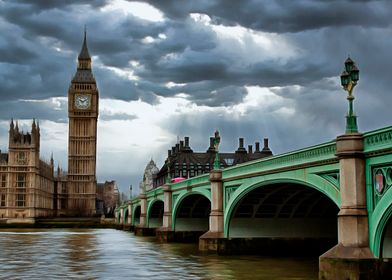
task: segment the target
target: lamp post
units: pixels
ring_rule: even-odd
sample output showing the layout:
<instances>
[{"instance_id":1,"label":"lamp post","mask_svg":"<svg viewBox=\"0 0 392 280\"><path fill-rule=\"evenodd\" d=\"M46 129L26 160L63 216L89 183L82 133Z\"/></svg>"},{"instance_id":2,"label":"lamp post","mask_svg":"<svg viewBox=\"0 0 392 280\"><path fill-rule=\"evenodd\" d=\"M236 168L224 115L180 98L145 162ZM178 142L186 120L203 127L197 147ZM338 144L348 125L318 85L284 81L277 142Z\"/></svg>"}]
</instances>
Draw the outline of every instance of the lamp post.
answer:
<instances>
[{"instance_id":1,"label":"lamp post","mask_svg":"<svg viewBox=\"0 0 392 280\"><path fill-rule=\"evenodd\" d=\"M132 184L130 184L129 189L129 199L132 199Z\"/></svg>"},{"instance_id":2,"label":"lamp post","mask_svg":"<svg viewBox=\"0 0 392 280\"><path fill-rule=\"evenodd\" d=\"M214 170L219 170L220 168L219 150L220 138L221 140L219 133L217 129L215 132L214 142L214 146L216 154L215 155L214 166Z\"/></svg>"},{"instance_id":3,"label":"lamp post","mask_svg":"<svg viewBox=\"0 0 392 280\"><path fill-rule=\"evenodd\" d=\"M168 157L167 162L167 172L166 183L171 183L171 176L170 172L171 174L170 165L170 157Z\"/></svg>"},{"instance_id":4,"label":"lamp post","mask_svg":"<svg viewBox=\"0 0 392 280\"><path fill-rule=\"evenodd\" d=\"M357 121L356 116L353 111L353 102L354 98L353 94L353 90L357 83L359 79L359 70L356 66L354 61L349 57L345 60L345 69L340 76L341 80L341 85L343 86L344 90L348 92L347 100L349 101L349 106L348 113L346 117L346 133L358 133Z\"/></svg>"}]
</instances>

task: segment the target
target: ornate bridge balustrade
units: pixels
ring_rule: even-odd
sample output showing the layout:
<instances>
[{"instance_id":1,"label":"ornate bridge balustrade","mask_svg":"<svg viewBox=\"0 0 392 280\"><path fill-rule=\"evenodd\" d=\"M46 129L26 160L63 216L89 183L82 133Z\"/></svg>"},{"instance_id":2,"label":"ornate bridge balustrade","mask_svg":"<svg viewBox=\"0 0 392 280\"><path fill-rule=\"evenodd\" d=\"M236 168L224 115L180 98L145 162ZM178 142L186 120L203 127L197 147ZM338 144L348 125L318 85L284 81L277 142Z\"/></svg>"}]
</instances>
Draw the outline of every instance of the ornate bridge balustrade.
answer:
<instances>
[{"instance_id":1,"label":"ornate bridge balustrade","mask_svg":"<svg viewBox=\"0 0 392 280\"><path fill-rule=\"evenodd\" d=\"M134 227L137 234L156 234L160 241L178 241L199 240L199 250L218 253L254 252L260 254L298 255L307 254L320 254L320 279L356 279L351 275L370 275L368 279L375 279L385 268L382 258L392 258L392 127L381 129L363 134L351 133L340 136L334 141L292 152L242 164L222 170L214 170L209 174L196 177L174 184L167 184L127 202L117 209L117 221L123 224L127 223Z\"/></svg>"}]
</instances>

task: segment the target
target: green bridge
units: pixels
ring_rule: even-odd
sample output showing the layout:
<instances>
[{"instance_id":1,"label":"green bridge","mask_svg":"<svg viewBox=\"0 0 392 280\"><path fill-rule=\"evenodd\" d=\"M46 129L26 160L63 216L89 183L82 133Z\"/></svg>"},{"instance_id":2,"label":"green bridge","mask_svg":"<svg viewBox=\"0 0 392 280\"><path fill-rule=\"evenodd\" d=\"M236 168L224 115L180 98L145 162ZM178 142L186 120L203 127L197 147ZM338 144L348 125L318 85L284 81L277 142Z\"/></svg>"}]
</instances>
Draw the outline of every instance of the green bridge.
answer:
<instances>
[{"instance_id":1,"label":"green bridge","mask_svg":"<svg viewBox=\"0 0 392 280\"><path fill-rule=\"evenodd\" d=\"M336 140L315 146L238 165L220 170L212 170L210 173L154 189L124 203L116 209L116 222L123 227L133 229L137 235L155 234L160 242L198 240L200 251L220 253L253 253L283 255L290 254L301 255L310 253L321 255L319 265L321 279L375 279L375 275L388 268L388 258L392 258L392 126L365 133L348 133L338 136ZM357 278L349 275L362 275L366 273L373 275L368 278Z\"/></svg>"}]
</instances>

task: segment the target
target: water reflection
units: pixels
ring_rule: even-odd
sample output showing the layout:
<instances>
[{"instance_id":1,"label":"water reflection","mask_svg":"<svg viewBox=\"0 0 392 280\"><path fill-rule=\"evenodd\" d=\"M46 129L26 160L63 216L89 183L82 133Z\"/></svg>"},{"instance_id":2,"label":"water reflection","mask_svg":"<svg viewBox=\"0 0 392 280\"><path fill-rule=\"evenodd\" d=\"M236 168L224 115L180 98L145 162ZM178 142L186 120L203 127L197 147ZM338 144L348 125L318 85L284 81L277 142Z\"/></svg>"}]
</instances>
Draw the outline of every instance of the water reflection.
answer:
<instances>
[{"instance_id":1,"label":"water reflection","mask_svg":"<svg viewBox=\"0 0 392 280\"><path fill-rule=\"evenodd\" d=\"M108 229L58 230L32 230L0 230L0 279L134 279L297 279L317 279L317 259L304 259L270 258L250 256L208 256L199 254L195 244L160 244L155 242L153 238L134 237L133 233Z\"/></svg>"}]
</instances>

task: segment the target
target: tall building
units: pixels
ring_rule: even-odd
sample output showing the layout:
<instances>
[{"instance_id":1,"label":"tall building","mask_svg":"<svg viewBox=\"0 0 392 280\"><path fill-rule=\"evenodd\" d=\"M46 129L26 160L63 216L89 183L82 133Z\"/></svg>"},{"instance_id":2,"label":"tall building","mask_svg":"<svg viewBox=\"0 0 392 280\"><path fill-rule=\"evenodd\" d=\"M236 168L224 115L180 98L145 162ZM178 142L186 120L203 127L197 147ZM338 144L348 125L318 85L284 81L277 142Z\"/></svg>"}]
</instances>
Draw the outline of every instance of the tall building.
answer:
<instances>
[{"instance_id":1,"label":"tall building","mask_svg":"<svg viewBox=\"0 0 392 280\"><path fill-rule=\"evenodd\" d=\"M52 157L48 163L40 159L40 129L38 123L33 121L30 132L25 133L19 129L17 122L11 121L9 133L9 146L8 153L0 153L0 219L9 222L33 222L36 217L69 216L90 216L96 214L97 201L105 202L105 207L111 212L118 200L118 190L114 181L105 182L104 187L97 192L96 171L97 127L99 96L96 82L91 69L91 58L87 46L86 31L85 33L82 48L78 57L77 70L71 82L68 93L69 134L68 143L68 173L63 171L59 168L54 173L54 162Z\"/></svg>"},{"instance_id":2,"label":"tall building","mask_svg":"<svg viewBox=\"0 0 392 280\"><path fill-rule=\"evenodd\" d=\"M97 125L99 96L96 82L91 67L91 58L87 46L86 31L85 33L82 48L78 57L78 61L77 70L71 82L68 93L69 134L68 145L68 209L76 215L91 215L95 214L96 204L96 159Z\"/></svg>"},{"instance_id":3,"label":"tall building","mask_svg":"<svg viewBox=\"0 0 392 280\"><path fill-rule=\"evenodd\" d=\"M25 133L19 130L18 124L11 121L9 133L9 149L8 153L0 153L0 217L10 220L29 222L33 222L35 217L45 217L54 215L54 167L53 158L48 163L40 159L40 127L34 120L30 132Z\"/></svg>"}]
</instances>

